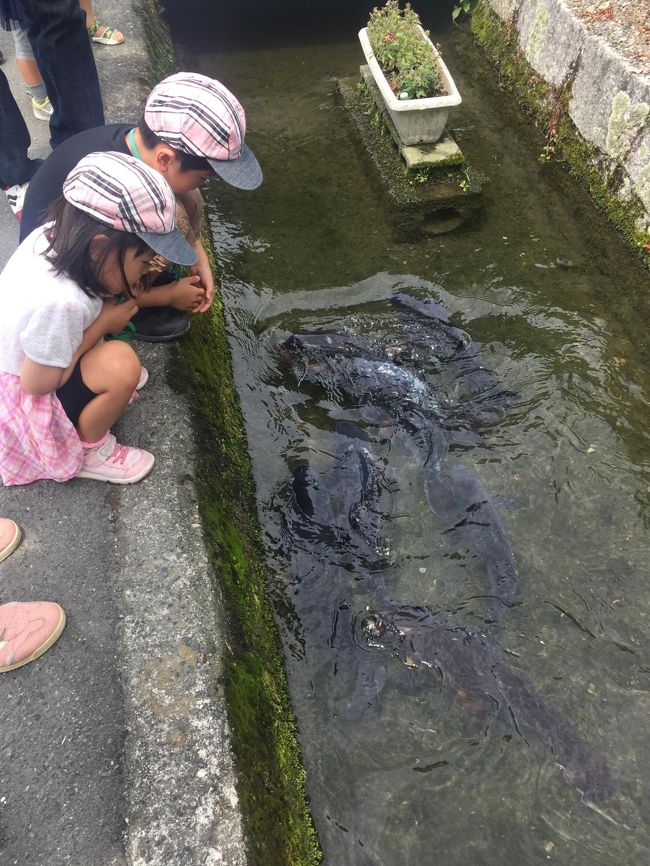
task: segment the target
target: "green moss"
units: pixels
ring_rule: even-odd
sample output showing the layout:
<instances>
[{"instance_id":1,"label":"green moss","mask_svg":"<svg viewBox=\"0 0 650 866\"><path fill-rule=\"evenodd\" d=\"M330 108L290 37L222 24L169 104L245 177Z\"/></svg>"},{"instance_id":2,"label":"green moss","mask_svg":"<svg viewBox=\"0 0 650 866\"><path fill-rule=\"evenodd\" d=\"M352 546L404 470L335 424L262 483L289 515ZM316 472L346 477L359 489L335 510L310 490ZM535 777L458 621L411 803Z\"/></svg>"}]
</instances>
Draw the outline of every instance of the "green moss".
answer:
<instances>
[{"instance_id":1,"label":"green moss","mask_svg":"<svg viewBox=\"0 0 650 866\"><path fill-rule=\"evenodd\" d=\"M173 381L190 395L200 447L200 465L197 471L199 499L211 556L225 605L232 637L225 661L225 685L239 777L238 788L250 843L249 862L253 866L310 866L321 861L320 849L308 808L296 725L289 699L280 640L272 612L243 421L233 377L222 306L217 299L208 313L194 317L192 327L179 352ZM205 231L204 244L213 257L211 240Z\"/></svg>"},{"instance_id":2,"label":"green moss","mask_svg":"<svg viewBox=\"0 0 650 866\"><path fill-rule=\"evenodd\" d=\"M650 233L638 229L646 211L638 195L631 193L622 201L613 179L609 182L595 167L602 159L602 154L582 137L566 111L570 97L571 81L559 92L554 91L530 66L518 48L515 30L504 25L484 0L480 0L471 17L471 26L474 37L496 69L501 85L514 95L519 105L550 138L549 150L559 160L589 193L594 201L649 269L650 257L642 247L650 242ZM613 153L624 146L632 129L645 120L644 106L638 106L630 112L628 101L620 100L615 104L611 125Z\"/></svg>"},{"instance_id":3,"label":"green moss","mask_svg":"<svg viewBox=\"0 0 650 866\"><path fill-rule=\"evenodd\" d=\"M173 47L169 31L163 16L163 9L157 0L138 0L136 11L142 20L146 51L147 66L144 72L145 81L151 87L173 72L175 64Z\"/></svg>"},{"instance_id":4,"label":"green moss","mask_svg":"<svg viewBox=\"0 0 650 866\"><path fill-rule=\"evenodd\" d=\"M550 16L548 8L542 0L538 0L533 23L527 45L527 52L530 56L537 57L547 36L550 20Z\"/></svg>"},{"instance_id":5,"label":"green moss","mask_svg":"<svg viewBox=\"0 0 650 866\"><path fill-rule=\"evenodd\" d=\"M650 233L640 230L638 226L646 211L639 196L632 194L623 202L608 185L594 165L598 155L598 150L583 139L568 115L563 114L558 121L558 130L556 148L557 155L565 164L570 172L589 193L593 201L622 235L630 246L645 260L646 265L650 267L649 257L644 254L643 246L650 242Z\"/></svg>"},{"instance_id":6,"label":"green moss","mask_svg":"<svg viewBox=\"0 0 650 866\"><path fill-rule=\"evenodd\" d=\"M612 108L608 122L608 127L606 139L606 148L609 155L618 160L624 159L628 153L634 138L645 124L650 108L646 103L640 103L632 106L629 94L625 92L618 92L612 102Z\"/></svg>"},{"instance_id":7,"label":"green moss","mask_svg":"<svg viewBox=\"0 0 650 866\"><path fill-rule=\"evenodd\" d=\"M497 70L500 83L514 95L520 107L541 126L546 129L551 121L553 89L530 67L518 47L515 30L504 26L498 17L484 1L480 0L471 17L471 27L474 37Z\"/></svg>"},{"instance_id":8,"label":"green moss","mask_svg":"<svg viewBox=\"0 0 650 866\"><path fill-rule=\"evenodd\" d=\"M474 217L480 208L480 183L476 177L470 181L471 173L466 165L444 164L408 170L401 157L392 136L387 129L384 115L377 106L365 83L359 82L355 79L339 79L340 93L385 191L390 199L392 214L404 222L410 212L416 220L418 214L430 212L437 207L442 208L454 207L467 219Z\"/></svg>"}]
</instances>

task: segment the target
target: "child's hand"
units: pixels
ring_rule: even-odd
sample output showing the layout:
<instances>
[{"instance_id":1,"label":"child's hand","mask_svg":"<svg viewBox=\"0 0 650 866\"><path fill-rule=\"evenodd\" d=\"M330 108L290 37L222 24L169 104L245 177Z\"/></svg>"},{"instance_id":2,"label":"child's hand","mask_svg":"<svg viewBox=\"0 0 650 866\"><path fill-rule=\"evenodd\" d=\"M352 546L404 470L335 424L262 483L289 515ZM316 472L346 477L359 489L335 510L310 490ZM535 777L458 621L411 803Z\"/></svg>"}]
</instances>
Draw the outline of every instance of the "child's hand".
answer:
<instances>
[{"instance_id":1,"label":"child's hand","mask_svg":"<svg viewBox=\"0 0 650 866\"><path fill-rule=\"evenodd\" d=\"M194 275L185 277L180 280L175 284L170 305L178 310L190 312L195 310L202 305L205 299L205 290L201 284L201 280L199 276Z\"/></svg>"},{"instance_id":2,"label":"child's hand","mask_svg":"<svg viewBox=\"0 0 650 866\"><path fill-rule=\"evenodd\" d=\"M119 303L112 299L104 301L98 320L101 324L104 334L114 333L118 333L122 331L133 316L137 313L139 308L135 301L130 298L126 298L123 302Z\"/></svg>"}]
</instances>

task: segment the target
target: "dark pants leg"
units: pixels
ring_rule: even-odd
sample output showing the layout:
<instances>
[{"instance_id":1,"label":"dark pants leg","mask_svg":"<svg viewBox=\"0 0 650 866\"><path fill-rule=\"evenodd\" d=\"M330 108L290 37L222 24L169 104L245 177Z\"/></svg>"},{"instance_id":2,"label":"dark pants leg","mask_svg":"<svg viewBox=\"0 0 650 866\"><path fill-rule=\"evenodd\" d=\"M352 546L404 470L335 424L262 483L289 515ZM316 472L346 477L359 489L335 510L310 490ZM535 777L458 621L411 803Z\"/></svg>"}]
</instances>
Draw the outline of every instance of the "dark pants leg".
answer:
<instances>
[{"instance_id":1,"label":"dark pants leg","mask_svg":"<svg viewBox=\"0 0 650 866\"><path fill-rule=\"evenodd\" d=\"M51 145L55 147L71 136L81 131L104 124L104 115L98 77L91 46L86 27L85 14L80 8L77 0L22 0L26 29L54 111L50 121Z\"/></svg>"},{"instance_id":2,"label":"dark pants leg","mask_svg":"<svg viewBox=\"0 0 650 866\"><path fill-rule=\"evenodd\" d=\"M28 159L27 153L31 140L26 124L12 94L4 73L0 69L0 187L6 187L25 183L30 180L41 161Z\"/></svg>"}]
</instances>

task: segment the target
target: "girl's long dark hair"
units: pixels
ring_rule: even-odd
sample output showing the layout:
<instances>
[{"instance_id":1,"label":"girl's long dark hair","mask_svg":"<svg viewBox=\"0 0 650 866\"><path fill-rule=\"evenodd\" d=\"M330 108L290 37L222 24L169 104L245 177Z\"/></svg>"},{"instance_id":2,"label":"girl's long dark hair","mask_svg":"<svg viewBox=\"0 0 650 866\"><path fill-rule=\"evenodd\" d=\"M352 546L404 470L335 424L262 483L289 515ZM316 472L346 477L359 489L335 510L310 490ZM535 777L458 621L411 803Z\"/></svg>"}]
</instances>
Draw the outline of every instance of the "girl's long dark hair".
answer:
<instances>
[{"instance_id":1,"label":"girl's long dark hair","mask_svg":"<svg viewBox=\"0 0 650 866\"><path fill-rule=\"evenodd\" d=\"M67 277L73 281L90 297L106 298L109 294L102 284L101 275L110 255L116 250L125 294L133 297L124 269L125 255L128 249L134 249L136 255L142 255L149 246L135 234L109 227L72 205L61 195L48 209L45 221L54 223L46 229L46 236L49 242L46 255L56 273ZM106 237L106 242L91 255L90 244L100 234Z\"/></svg>"}]
</instances>

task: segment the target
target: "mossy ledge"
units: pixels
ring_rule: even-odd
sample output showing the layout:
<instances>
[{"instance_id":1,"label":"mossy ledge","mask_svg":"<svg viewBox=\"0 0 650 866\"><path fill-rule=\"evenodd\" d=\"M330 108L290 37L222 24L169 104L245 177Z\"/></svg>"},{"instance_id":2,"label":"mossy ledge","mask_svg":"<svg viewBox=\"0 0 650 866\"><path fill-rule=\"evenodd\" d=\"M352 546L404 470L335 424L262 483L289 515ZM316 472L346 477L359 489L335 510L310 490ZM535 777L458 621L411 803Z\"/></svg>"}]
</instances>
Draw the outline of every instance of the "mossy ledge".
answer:
<instances>
[{"instance_id":1,"label":"mossy ledge","mask_svg":"<svg viewBox=\"0 0 650 866\"><path fill-rule=\"evenodd\" d=\"M164 11L158 0L137 0L135 8L143 23L143 31L147 53L147 63L143 76L149 88L174 71L175 61L172 40L166 23L163 17Z\"/></svg>"},{"instance_id":2,"label":"mossy ledge","mask_svg":"<svg viewBox=\"0 0 650 866\"><path fill-rule=\"evenodd\" d=\"M427 225L435 222L436 216L442 212L455 213L459 221L468 223L477 218L482 206L480 181L467 165L448 165L408 170L388 128L387 113L378 108L365 83L356 76L338 80L340 95L351 123L361 139L369 166L374 173L374 178L387 199L387 218L393 224L396 240L410 242L428 233ZM451 227L456 228L459 223L453 222Z\"/></svg>"},{"instance_id":3,"label":"mossy ledge","mask_svg":"<svg viewBox=\"0 0 650 866\"><path fill-rule=\"evenodd\" d=\"M309 811L295 719L290 704L279 634L273 617L244 426L233 377L222 303L217 299L208 313L193 317L192 329L175 355L173 383L188 393L193 409L200 459L197 474L199 500L210 553L226 610L231 641L224 662L226 692L239 780L239 793L249 841L249 863L253 866L311 866L322 861L321 851ZM206 226L203 242L214 262L214 252Z\"/></svg>"},{"instance_id":4,"label":"mossy ledge","mask_svg":"<svg viewBox=\"0 0 650 866\"><path fill-rule=\"evenodd\" d=\"M289 697L280 638L273 616L243 420L233 377L223 307L218 297L209 312L193 317L192 330L172 356L170 383L190 397L198 447L197 487L204 528L217 584L216 593L224 599L230 640L224 651L225 688L238 772L238 791L246 828L249 866L316 866L323 858L308 806L296 724ZM158 0L140 0L139 10L148 39L148 66L144 74L149 87L173 71L175 62L172 42ZM214 248L206 219L202 238L216 275Z\"/></svg>"},{"instance_id":5,"label":"mossy ledge","mask_svg":"<svg viewBox=\"0 0 650 866\"><path fill-rule=\"evenodd\" d=\"M594 202L625 239L632 250L650 270L650 255L645 247L650 241L650 234L639 229L637 224L644 213L643 202L633 192L625 202L617 196L614 184L617 172L611 172L612 186L596 167L603 162L604 156L583 138L566 111L570 97L571 81L560 91L554 91L544 79L531 67L518 48L515 28L506 26L484 0L479 0L471 18L471 28L475 39L497 70L501 85L512 93L520 106L549 137L549 144L545 150L547 158L552 155L567 167L572 176L587 190Z\"/></svg>"}]
</instances>

